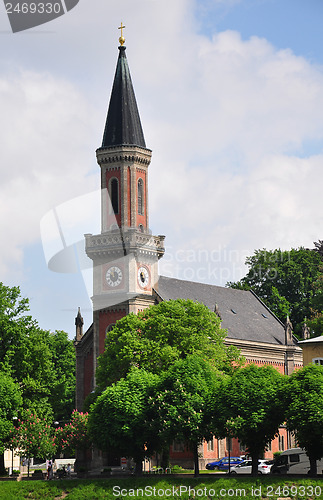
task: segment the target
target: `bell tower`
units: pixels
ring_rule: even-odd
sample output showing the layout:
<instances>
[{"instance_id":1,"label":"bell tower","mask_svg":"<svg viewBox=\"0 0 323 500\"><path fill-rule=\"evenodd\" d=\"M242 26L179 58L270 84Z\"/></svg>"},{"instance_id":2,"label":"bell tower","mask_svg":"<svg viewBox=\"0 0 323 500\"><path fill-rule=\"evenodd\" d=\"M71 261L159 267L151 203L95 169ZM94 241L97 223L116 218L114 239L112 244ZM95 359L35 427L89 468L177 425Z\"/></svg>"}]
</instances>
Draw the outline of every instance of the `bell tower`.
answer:
<instances>
[{"instance_id":1,"label":"bell tower","mask_svg":"<svg viewBox=\"0 0 323 500\"><path fill-rule=\"evenodd\" d=\"M146 146L126 55L125 39L121 33L118 59L103 136L102 145L96 151L97 161L101 171L101 233L97 235L85 234L85 249L88 256L93 262L93 325L91 330L93 363L88 363L93 374L84 373L84 387L93 389L95 385L95 373L98 357L103 351L107 331L112 328L116 321L131 312L137 313L155 302L154 290L158 285L158 261L164 254L164 236L153 236L149 228L148 199L148 168L150 164L152 153ZM84 399L89 389L83 391ZM82 346L82 338L78 345Z\"/></svg>"}]
</instances>

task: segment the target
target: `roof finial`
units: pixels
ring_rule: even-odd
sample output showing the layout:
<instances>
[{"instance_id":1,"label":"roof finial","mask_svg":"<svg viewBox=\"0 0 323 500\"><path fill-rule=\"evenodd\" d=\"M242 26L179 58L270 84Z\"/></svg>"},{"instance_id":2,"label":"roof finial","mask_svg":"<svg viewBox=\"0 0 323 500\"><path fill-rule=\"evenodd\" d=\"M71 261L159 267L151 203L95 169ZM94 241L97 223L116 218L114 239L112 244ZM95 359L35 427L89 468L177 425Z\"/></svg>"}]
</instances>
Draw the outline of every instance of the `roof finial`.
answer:
<instances>
[{"instance_id":1,"label":"roof finial","mask_svg":"<svg viewBox=\"0 0 323 500\"><path fill-rule=\"evenodd\" d=\"M122 30L121 31L121 35L119 39L119 42L121 46L123 46L125 42L125 38L123 36L123 30L125 27L121 21L121 25L118 29Z\"/></svg>"}]
</instances>

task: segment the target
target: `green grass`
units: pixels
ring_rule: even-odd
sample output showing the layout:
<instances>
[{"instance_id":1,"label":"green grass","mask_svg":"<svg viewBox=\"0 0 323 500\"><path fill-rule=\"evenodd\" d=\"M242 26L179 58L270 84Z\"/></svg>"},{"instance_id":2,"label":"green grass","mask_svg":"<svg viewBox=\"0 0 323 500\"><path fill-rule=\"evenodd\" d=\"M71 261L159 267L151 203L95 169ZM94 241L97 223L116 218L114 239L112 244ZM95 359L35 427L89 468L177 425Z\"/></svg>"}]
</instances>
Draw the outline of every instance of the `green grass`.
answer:
<instances>
[{"instance_id":1,"label":"green grass","mask_svg":"<svg viewBox=\"0 0 323 500\"><path fill-rule=\"evenodd\" d=\"M113 499L117 500L134 498L142 500L151 498L161 500L177 498L184 500L200 499L205 500L216 499L243 498L247 500L276 500L280 498L290 498L294 500L314 500L323 498L323 478L316 479L302 478L281 478L274 476L253 478L245 477L234 478L225 476L219 477L204 476L197 479L190 477L169 477L147 476L136 478L132 476L128 478L113 478L98 480L86 480L38 481L0 482L0 500L33 500L37 499L60 500L80 500Z\"/></svg>"}]
</instances>

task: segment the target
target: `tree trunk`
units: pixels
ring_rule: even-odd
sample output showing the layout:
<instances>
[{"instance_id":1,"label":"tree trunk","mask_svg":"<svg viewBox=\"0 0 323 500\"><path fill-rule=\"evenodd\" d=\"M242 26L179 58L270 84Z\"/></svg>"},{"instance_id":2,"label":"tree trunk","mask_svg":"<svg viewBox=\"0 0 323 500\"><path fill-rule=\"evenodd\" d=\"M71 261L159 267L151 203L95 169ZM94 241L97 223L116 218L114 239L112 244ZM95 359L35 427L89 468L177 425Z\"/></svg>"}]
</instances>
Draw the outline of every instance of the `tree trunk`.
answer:
<instances>
[{"instance_id":1,"label":"tree trunk","mask_svg":"<svg viewBox=\"0 0 323 500\"><path fill-rule=\"evenodd\" d=\"M193 446L194 467L194 477L198 477L199 475L199 463L198 450L198 446L199 445L195 444Z\"/></svg>"},{"instance_id":2,"label":"tree trunk","mask_svg":"<svg viewBox=\"0 0 323 500\"><path fill-rule=\"evenodd\" d=\"M141 456L139 457L134 457L135 463L135 475L137 476L141 476L143 472L142 461L143 460Z\"/></svg>"},{"instance_id":3,"label":"tree trunk","mask_svg":"<svg viewBox=\"0 0 323 500\"><path fill-rule=\"evenodd\" d=\"M316 477L317 475L317 463L316 459L315 459L311 456L309 456L310 464L310 468L309 473L310 477Z\"/></svg>"},{"instance_id":4,"label":"tree trunk","mask_svg":"<svg viewBox=\"0 0 323 500\"><path fill-rule=\"evenodd\" d=\"M169 468L169 448L167 448L162 450L161 461L161 467L163 468L164 472L168 466Z\"/></svg>"},{"instance_id":5,"label":"tree trunk","mask_svg":"<svg viewBox=\"0 0 323 500\"><path fill-rule=\"evenodd\" d=\"M257 476L258 474L258 453L254 453L253 455L252 453L252 476Z\"/></svg>"},{"instance_id":6,"label":"tree trunk","mask_svg":"<svg viewBox=\"0 0 323 500\"><path fill-rule=\"evenodd\" d=\"M0 454L0 472L2 475L5 471L4 453Z\"/></svg>"}]
</instances>

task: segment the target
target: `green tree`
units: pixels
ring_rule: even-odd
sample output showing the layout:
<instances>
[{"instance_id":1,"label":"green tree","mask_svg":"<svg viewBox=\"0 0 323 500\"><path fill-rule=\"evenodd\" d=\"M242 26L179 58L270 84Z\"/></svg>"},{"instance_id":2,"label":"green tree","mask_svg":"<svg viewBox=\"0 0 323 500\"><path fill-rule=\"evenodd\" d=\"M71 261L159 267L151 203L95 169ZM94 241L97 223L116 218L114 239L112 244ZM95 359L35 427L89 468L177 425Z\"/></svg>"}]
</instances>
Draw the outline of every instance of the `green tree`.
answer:
<instances>
[{"instance_id":1,"label":"green tree","mask_svg":"<svg viewBox=\"0 0 323 500\"><path fill-rule=\"evenodd\" d=\"M218 390L220 377L219 373L210 362L203 360L198 355L191 355L175 362L163 375L160 382L157 386L155 394L150 396L149 405L152 409L151 419L156 432L168 448L174 439L184 442L193 453L195 476L199 475L198 447L204 439L208 440L212 438L210 409L209 405L210 395Z\"/></svg>"},{"instance_id":2,"label":"green tree","mask_svg":"<svg viewBox=\"0 0 323 500\"><path fill-rule=\"evenodd\" d=\"M222 419L222 426L226 427L228 437L236 437L246 446L252 458L252 475L258 475L258 459L268 443L277 435L278 429L284 418L284 404L280 395L283 391L284 377L276 370L270 366L258 367L254 365L248 365L236 371L231 377L223 381L221 390L214 393L213 405Z\"/></svg>"},{"instance_id":3,"label":"green tree","mask_svg":"<svg viewBox=\"0 0 323 500\"><path fill-rule=\"evenodd\" d=\"M52 458L56 451L56 445L53 427L42 418L39 418L32 410L26 410L24 413L23 419L18 419L18 427L12 431L11 447L18 449L18 455L28 458L28 477L29 475L29 466L30 458L34 457L45 458Z\"/></svg>"},{"instance_id":4,"label":"green tree","mask_svg":"<svg viewBox=\"0 0 323 500\"><path fill-rule=\"evenodd\" d=\"M72 341L68 337L67 333L63 331L57 331L53 333L47 332L46 342L48 346L53 367L50 383L50 387L49 402L53 409L54 413L54 419L60 421L68 421L71 417L75 404L75 368L76 364L75 353L75 349ZM75 414L72 418L72 422L75 420Z\"/></svg>"},{"instance_id":5,"label":"green tree","mask_svg":"<svg viewBox=\"0 0 323 500\"><path fill-rule=\"evenodd\" d=\"M293 324L295 333L300 335L304 318L309 318L311 314L312 300L314 293L312 285L313 281L318 277L321 260L320 254L316 251L301 247L297 249L285 250L278 249L274 250L268 250L264 249L255 251L253 256L247 258L246 263L249 268L248 274L239 281L235 283L231 282L227 285L233 288L250 289L260 298L264 301L267 306L275 313L282 322L285 322L288 309L290 318Z\"/></svg>"},{"instance_id":6,"label":"green tree","mask_svg":"<svg viewBox=\"0 0 323 500\"><path fill-rule=\"evenodd\" d=\"M323 367L312 364L304 367L291 375L286 386L286 407L287 405L286 419L289 429L295 432L296 438L299 446L305 449L310 461L310 473L313 477L317 475L317 461L323 457Z\"/></svg>"},{"instance_id":7,"label":"green tree","mask_svg":"<svg viewBox=\"0 0 323 500\"><path fill-rule=\"evenodd\" d=\"M125 378L106 388L104 392L99 396L91 408L89 419L89 430L95 444L101 449L120 457L124 456L131 457L136 461L136 474L142 474L142 461L145 456L150 456L159 446L158 437L153 431L152 423L148 417L148 398L157 382L159 377L142 369L133 367Z\"/></svg>"},{"instance_id":8,"label":"green tree","mask_svg":"<svg viewBox=\"0 0 323 500\"><path fill-rule=\"evenodd\" d=\"M234 347L225 347L224 342L226 335L225 330L221 329L220 320L217 315L202 304L188 300L178 299L164 302L150 307L137 315L131 314L118 321L111 332L107 333L105 351L99 358L96 376L100 390L125 376L133 366L137 366L153 373L159 374L167 369L178 360L183 359L188 355L195 354L204 359L208 359L214 366L224 370L231 370L232 366L239 363L239 351Z\"/></svg>"},{"instance_id":9,"label":"green tree","mask_svg":"<svg viewBox=\"0 0 323 500\"><path fill-rule=\"evenodd\" d=\"M83 452L88 449L91 443L88 431L88 413L79 412L74 410L71 416L71 421L67 423L62 427L58 427L55 432L55 440L57 447L57 451L60 453L64 453L73 456L76 450Z\"/></svg>"},{"instance_id":10,"label":"green tree","mask_svg":"<svg viewBox=\"0 0 323 500\"><path fill-rule=\"evenodd\" d=\"M15 381L18 382L23 394L23 403L25 408L34 409L38 416L51 420L58 419L68 419L74 406L75 370L75 354L73 344L64 332L51 333L40 329L37 323L29 314L28 299L20 298L20 291L18 287L8 287L0 283L0 367L9 372Z\"/></svg>"},{"instance_id":11,"label":"green tree","mask_svg":"<svg viewBox=\"0 0 323 500\"><path fill-rule=\"evenodd\" d=\"M0 471L4 471L4 452L7 446L13 431L13 418L16 417L22 405L22 395L19 387L8 373L1 371L0 374Z\"/></svg>"},{"instance_id":12,"label":"green tree","mask_svg":"<svg viewBox=\"0 0 323 500\"><path fill-rule=\"evenodd\" d=\"M321 336L323 333L323 267L321 264L319 268L319 273L317 277L312 284L313 291L313 295L311 303L311 314L310 318L306 320L307 325L310 329L312 336Z\"/></svg>"}]
</instances>

